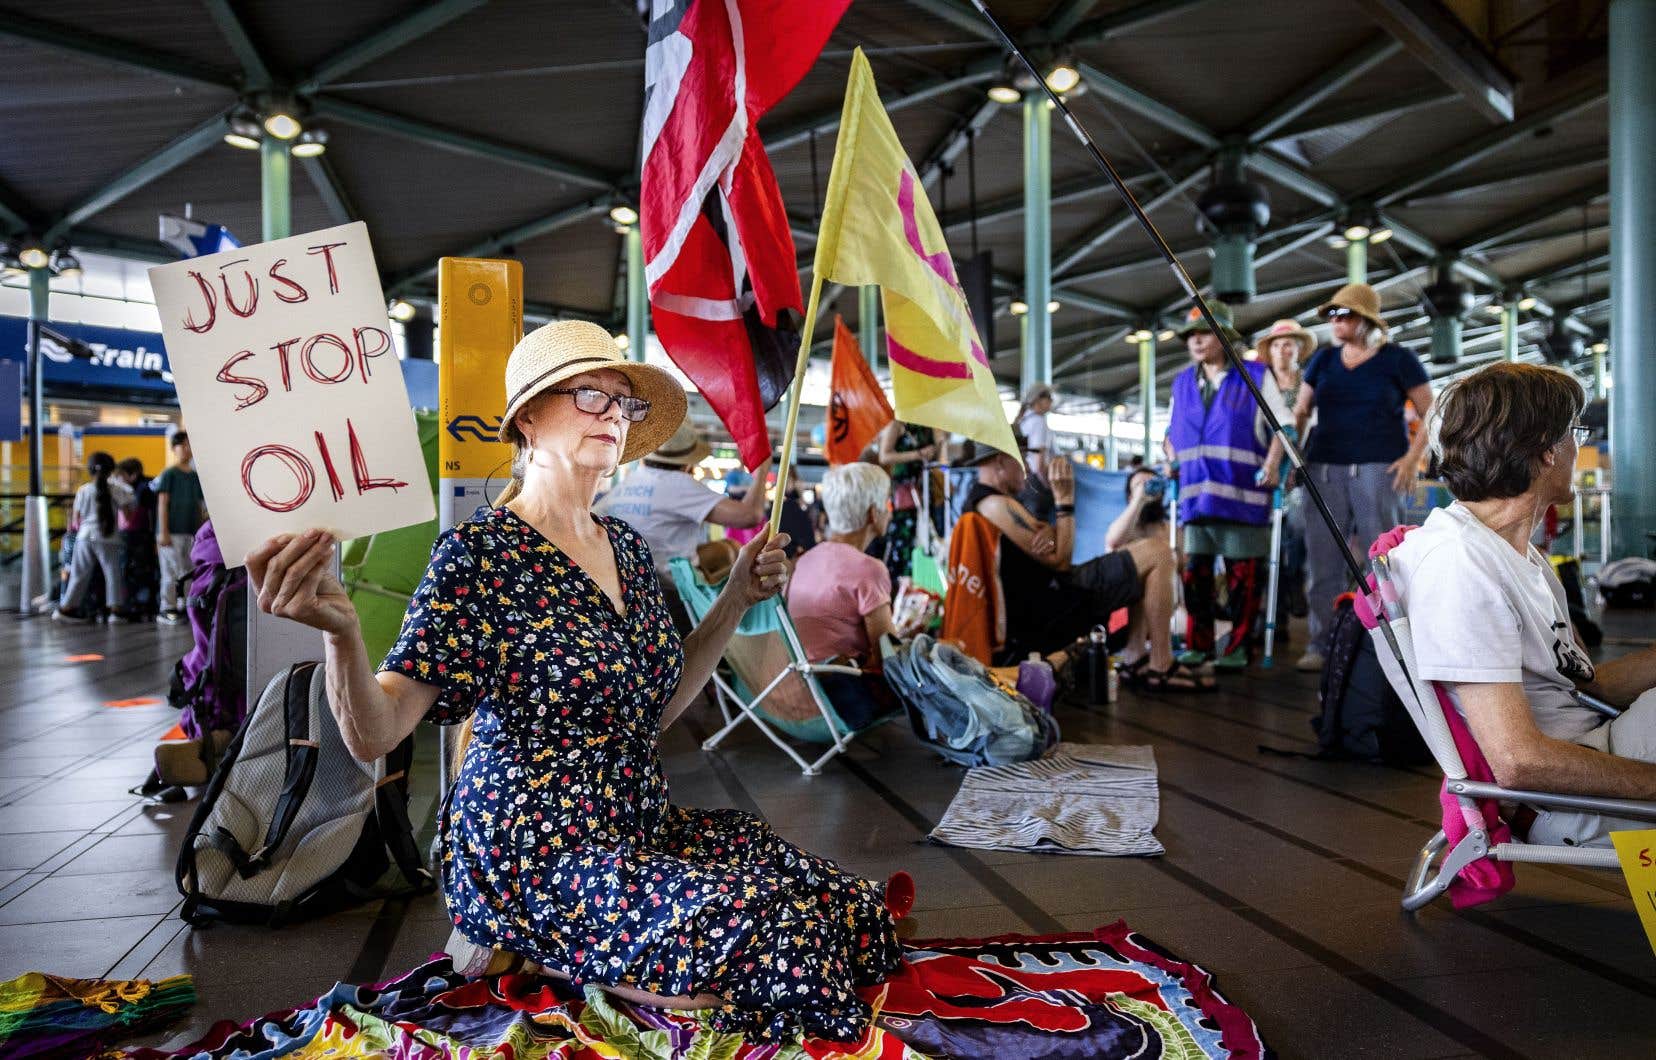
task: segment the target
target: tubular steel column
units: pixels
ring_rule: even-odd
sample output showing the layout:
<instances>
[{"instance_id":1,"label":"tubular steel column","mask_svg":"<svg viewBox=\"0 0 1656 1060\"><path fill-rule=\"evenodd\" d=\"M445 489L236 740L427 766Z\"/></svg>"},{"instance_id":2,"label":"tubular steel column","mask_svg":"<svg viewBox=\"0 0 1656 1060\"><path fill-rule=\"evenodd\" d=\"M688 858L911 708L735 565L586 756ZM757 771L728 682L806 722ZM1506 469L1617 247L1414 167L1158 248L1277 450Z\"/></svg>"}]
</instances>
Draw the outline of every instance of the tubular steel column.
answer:
<instances>
[{"instance_id":1,"label":"tubular steel column","mask_svg":"<svg viewBox=\"0 0 1656 1060\"><path fill-rule=\"evenodd\" d=\"M1052 374L1050 302L1051 298L1051 243L1050 220L1051 168L1050 111L1044 94L1038 91L1025 94L1023 105L1024 127L1024 300L1029 307L1025 322L1027 337L1024 348L1020 389L1025 390L1034 383L1050 383Z\"/></svg>"},{"instance_id":2,"label":"tubular steel column","mask_svg":"<svg viewBox=\"0 0 1656 1060\"><path fill-rule=\"evenodd\" d=\"M1359 239L1349 240L1347 247L1347 283L1367 283L1368 269L1368 255L1369 237Z\"/></svg>"},{"instance_id":3,"label":"tubular steel column","mask_svg":"<svg viewBox=\"0 0 1656 1060\"><path fill-rule=\"evenodd\" d=\"M1616 556L1646 556L1645 531L1656 529L1656 447L1650 443L1651 413L1656 407L1656 334L1648 319L1648 292L1656 281L1656 248L1650 236L1656 229L1656 182L1650 179L1649 162L1656 145L1656 65L1649 60L1656 43L1656 0L1612 0L1609 17L1609 88L1611 240L1611 360L1610 427L1611 473L1617 508L1611 551Z\"/></svg>"},{"instance_id":4,"label":"tubular steel column","mask_svg":"<svg viewBox=\"0 0 1656 1060\"><path fill-rule=\"evenodd\" d=\"M44 431L43 368L40 327L49 319L49 270L44 268L29 269L30 310L28 334L29 347L28 378L30 407L29 472L28 494L25 502L23 556L19 602L19 614L30 614L32 600L47 590L51 574L47 504L43 489Z\"/></svg>"},{"instance_id":5,"label":"tubular steel column","mask_svg":"<svg viewBox=\"0 0 1656 1060\"><path fill-rule=\"evenodd\" d=\"M1116 470L1118 466L1118 442L1116 437L1117 417L1117 406L1111 406L1108 413L1108 434L1106 440L1105 461L1108 470Z\"/></svg>"},{"instance_id":6,"label":"tubular steel column","mask_svg":"<svg viewBox=\"0 0 1656 1060\"><path fill-rule=\"evenodd\" d=\"M285 667L298 662L323 659L324 649L323 636L319 631L292 621L265 614L259 610L256 597L250 593L247 602L247 623L246 690L248 704L256 703L265 685ZM266 242L291 236L291 163L288 143L267 134L260 143L262 238ZM335 570L339 551L335 548Z\"/></svg>"},{"instance_id":7,"label":"tubular steel column","mask_svg":"<svg viewBox=\"0 0 1656 1060\"><path fill-rule=\"evenodd\" d=\"M1508 297L1502 301L1501 326L1501 335L1503 359L1509 363L1516 362L1518 353L1517 326L1519 309L1516 297Z\"/></svg>"},{"instance_id":8,"label":"tubular steel column","mask_svg":"<svg viewBox=\"0 0 1656 1060\"><path fill-rule=\"evenodd\" d=\"M1144 461L1147 466L1155 463L1153 444L1153 421L1155 405L1156 381L1155 363L1156 338L1152 335L1148 338L1142 339L1139 345L1140 393L1143 421Z\"/></svg>"},{"instance_id":9,"label":"tubular steel column","mask_svg":"<svg viewBox=\"0 0 1656 1060\"><path fill-rule=\"evenodd\" d=\"M1603 400L1607 395L1605 380L1606 359L1604 351L1595 347L1592 353L1592 376L1593 400Z\"/></svg>"},{"instance_id":10,"label":"tubular steel column","mask_svg":"<svg viewBox=\"0 0 1656 1060\"><path fill-rule=\"evenodd\" d=\"M880 291L878 285L866 285L858 288L858 340L870 369L878 373L881 351L879 321L881 306Z\"/></svg>"},{"instance_id":11,"label":"tubular steel column","mask_svg":"<svg viewBox=\"0 0 1656 1060\"><path fill-rule=\"evenodd\" d=\"M630 359L640 362L645 361L648 344L648 293L645 280L640 225L634 224L625 229L624 236L627 264L627 282L626 295L628 350Z\"/></svg>"},{"instance_id":12,"label":"tubular steel column","mask_svg":"<svg viewBox=\"0 0 1656 1060\"><path fill-rule=\"evenodd\" d=\"M291 163L288 142L266 134L260 143L262 222L262 240L269 241L291 236Z\"/></svg>"}]
</instances>

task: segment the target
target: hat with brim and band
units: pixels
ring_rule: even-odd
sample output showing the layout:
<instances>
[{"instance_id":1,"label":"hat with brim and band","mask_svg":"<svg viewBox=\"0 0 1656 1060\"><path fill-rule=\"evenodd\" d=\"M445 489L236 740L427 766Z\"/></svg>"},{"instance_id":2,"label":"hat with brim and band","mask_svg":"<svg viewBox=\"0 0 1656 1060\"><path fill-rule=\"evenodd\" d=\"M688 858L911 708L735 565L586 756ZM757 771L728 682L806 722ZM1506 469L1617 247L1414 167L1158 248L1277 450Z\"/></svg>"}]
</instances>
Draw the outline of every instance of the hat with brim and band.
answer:
<instances>
[{"instance_id":1,"label":"hat with brim and band","mask_svg":"<svg viewBox=\"0 0 1656 1060\"><path fill-rule=\"evenodd\" d=\"M601 370L614 370L627 378L634 396L651 402L644 421L628 424L626 444L618 462L626 463L651 453L672 437L686 416L687 398L681 385L673 376L659 368L627 359L604 327L586 321L558 321L543 326L524 336L510 353L505 374L507 402L499 430L500 441L512 441L518 436L512 420L533 398L580 374Z\"/></svg>"},{"instance_id":2,"label":"hat with brim and band","mask_svg":"<svg viewBox=\"0 0 1656 1060\"><path fill-rule=\"evenodd\" d=\"M1206 305L1225 336L1236 347L1241 347L1244 343L1243 337L1234 327L1234 317L1228 305L1217 301L1206 301ZM1200 332L1212 332L1207 321L1197 306L1192 306L1186 315L1184 323L1178 331L1176 336L1181 340L1186 339L1189 335Z\"/></svg>"},{"instance_id":3,"label":"hat with brim and band","mask_svg":"<svg viewBox=\"0 0 1656 1060\"><path fill-rule=\"evenodd\" d=\"M1001 450L968 437L962 444L956 457L950 461L950 466L963 468L978 466L998 456L1008 455ZM1012 432L1019 453L1030 452L1025 434L1014 426Z\"/></svg>"},{"instance_id":4,"label":"hat with brim and band","mask_svg":"<svg viewBox=\"0 0 1656 1060\"><path fill-rule=\"evenodd\" d=\"M1317 343L1314 335L1293 319L1282 319L1273 323L1269 329L1257 338L1256 347L1262 356L1268 356L1271 344L1276 340L1285 338L1293 340L1299 347L1299 360L1303 361L1315 350Z\"/></svg>"},{"instance_id":5,"label":"hat with brim and band","mask_svg":"<svg viewBox=\"0 0 1656 1060\"><path fill-rule=\"evenodd\" d=\"M1331 309L1348 309L1377 328L1386 328L1385 322L1381 316L1381 302L1379 294L1372 286L1361 283L1351 283L1340 288L1330 300L1318 308L1318 315L1326 317Z\"/></svg>"},{"instance_id":6,"label":"hat with brim and band","mask_svg":"<svg viewBox=\"0 0 1656 1060\"><path fill-rule=\"evenodd\" d=\"M644 455L649 464L661 464L676 467L691 467L700 463L712 453L711 447L700 435L687 415L668 440L653 451Z\"/></svg>"}]
</instances>

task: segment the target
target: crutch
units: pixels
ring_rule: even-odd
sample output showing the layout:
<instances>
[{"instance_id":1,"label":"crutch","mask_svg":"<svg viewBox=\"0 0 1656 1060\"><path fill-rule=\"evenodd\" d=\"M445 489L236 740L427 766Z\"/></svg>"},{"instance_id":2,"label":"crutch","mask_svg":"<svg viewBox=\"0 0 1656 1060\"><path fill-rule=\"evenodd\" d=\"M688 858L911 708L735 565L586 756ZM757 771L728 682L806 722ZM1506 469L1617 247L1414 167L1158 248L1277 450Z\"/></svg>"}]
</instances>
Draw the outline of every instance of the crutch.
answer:
<instances>
[{"instance_id":1,"label":"crutch","mask_svg":"<svg viewBox=\"0 0 1656 1060\"><path fill-rule=\"evenodd\" d=\"M1278 608L1278 599L1285 517L1286 484L1291 467L1285 458L1280 472L1277 486L1273 489L1271 519L1271 539L1269 556L1267 606L1264 636L1264 649L1261 664L1262 668L1272 668L1274 661L1274 646ZM1285 432L1291 432L1294 428L1285 428Z\"/></svg>"}]
</instances>

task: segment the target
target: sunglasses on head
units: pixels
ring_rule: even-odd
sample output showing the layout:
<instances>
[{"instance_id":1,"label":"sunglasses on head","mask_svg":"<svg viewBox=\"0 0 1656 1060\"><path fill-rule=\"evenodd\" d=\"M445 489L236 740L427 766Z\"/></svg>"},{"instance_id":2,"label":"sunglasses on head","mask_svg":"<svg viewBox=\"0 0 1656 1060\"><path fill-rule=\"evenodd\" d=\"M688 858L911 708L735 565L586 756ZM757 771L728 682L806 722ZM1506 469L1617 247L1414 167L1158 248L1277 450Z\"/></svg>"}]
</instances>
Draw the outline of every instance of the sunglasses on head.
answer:
<instances>
[{"instance_id":1,"label":"sunglasses on head","mask_svg":"<svg viewBox=\"0 0 1656 1060\"><path fill-rule=\"evenodd\" d=\"M583 412L596 416L605 414L612 404L618 406L624 419L635 424L645 419L651 406L650 400L627 395L613 395L594 387L578 387L576 388L548 389L546 393L571 395L576 408Z\"/></svg>"},{"instance_id":2,"label":"sunglasses on head","mask_svg":"<svg viewBox=\"0 0 1656 1060\"><path fill-rule=\"evenodd\" d=\"M1348 308L1340 307L1331 307L1325 313L1325 318L1331 321L1357 315L1355 311Z\"/></svg>"}]
</instances>

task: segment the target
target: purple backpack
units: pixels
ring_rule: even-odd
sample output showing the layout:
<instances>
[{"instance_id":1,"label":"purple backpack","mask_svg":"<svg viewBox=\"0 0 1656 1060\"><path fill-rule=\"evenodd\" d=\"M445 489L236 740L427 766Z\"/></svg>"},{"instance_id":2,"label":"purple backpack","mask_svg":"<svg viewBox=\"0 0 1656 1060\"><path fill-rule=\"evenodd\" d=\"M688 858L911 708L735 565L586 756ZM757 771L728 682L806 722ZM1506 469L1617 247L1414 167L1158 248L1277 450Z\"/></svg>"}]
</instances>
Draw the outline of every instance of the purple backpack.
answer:
<instances>
[{"instance_id":1,"label":"purple backpack","mask_svg":"<svg viewBox=\"0 0 1656 1060\"><path fill-rule=\"evenodd\" d=\"M213 730L238 730L247 711L245 684L247 581L245 569L227 570L210 519L197 530L191 552L192 569L180 579L180 592L194 637L194 647L175 665L169 691L169 702L183 712L179 723L191 739L200 739Z\"/></svg>"}]
</instances>

